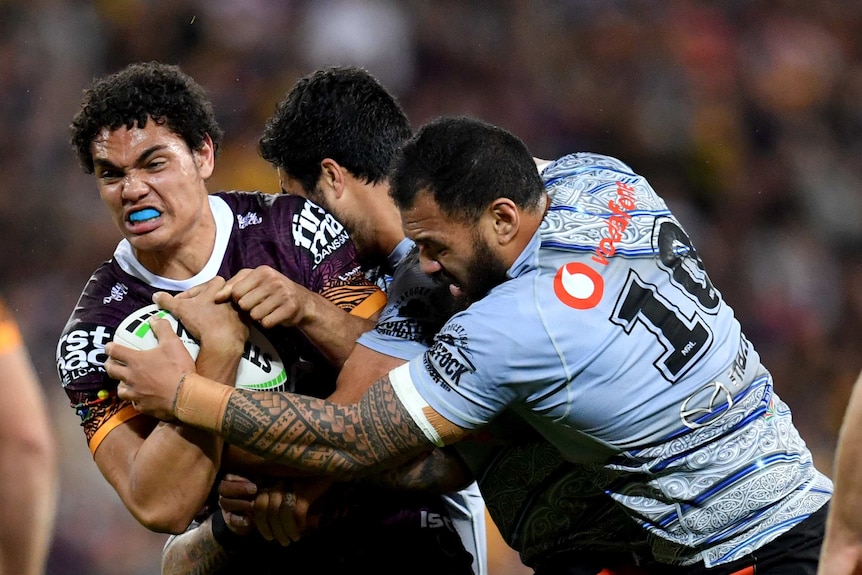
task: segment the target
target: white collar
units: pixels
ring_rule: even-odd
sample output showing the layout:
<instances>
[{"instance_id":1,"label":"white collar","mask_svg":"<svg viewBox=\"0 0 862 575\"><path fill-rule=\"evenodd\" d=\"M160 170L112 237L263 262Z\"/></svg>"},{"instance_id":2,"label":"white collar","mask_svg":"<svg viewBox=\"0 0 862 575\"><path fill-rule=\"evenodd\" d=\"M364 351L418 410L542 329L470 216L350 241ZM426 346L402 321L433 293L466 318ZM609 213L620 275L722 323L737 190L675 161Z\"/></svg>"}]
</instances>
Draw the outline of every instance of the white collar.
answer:
<instances>
[{"instance_id":1,"label":"white collar","mask_svg":"<svg viewBox=\"0 0 862 575\"><path fill-rule=\"evenodd\" d=\"M210 208L213 214L216 226L216 236L213 250L207 262L201 270L191 278L183 280L176 280L159 276L147 270L135 256L130 243L125 239L120 241L113 256L118 265L127 273L158 289L174 291L183 291L210 280L216 276L224 257L233 227L233 212L225 201L218 196L208 195Z\"/></svg>"}]
</instances>

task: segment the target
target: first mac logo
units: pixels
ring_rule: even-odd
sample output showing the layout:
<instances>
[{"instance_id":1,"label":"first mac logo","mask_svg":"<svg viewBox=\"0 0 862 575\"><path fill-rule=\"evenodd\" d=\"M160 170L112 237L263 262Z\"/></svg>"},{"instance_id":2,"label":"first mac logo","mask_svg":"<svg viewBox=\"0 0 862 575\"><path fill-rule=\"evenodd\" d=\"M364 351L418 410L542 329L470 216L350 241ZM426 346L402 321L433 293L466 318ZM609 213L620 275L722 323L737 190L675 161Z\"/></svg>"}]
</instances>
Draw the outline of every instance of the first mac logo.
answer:
<instances>
[{"instance_id":1,"label":"first mac logo","mask_svg":"<svg viewBox=\"0 0 862 575\"><path fill-rule=\"evenodd\" d=\"M70 383L74 380L95 370L102 371L106 356L104 350L105 344L113 338L113 331L106 326L91 324L80 324L61 337L57 349L57 369L64 386Z\"/></svg>"}]
</instances>

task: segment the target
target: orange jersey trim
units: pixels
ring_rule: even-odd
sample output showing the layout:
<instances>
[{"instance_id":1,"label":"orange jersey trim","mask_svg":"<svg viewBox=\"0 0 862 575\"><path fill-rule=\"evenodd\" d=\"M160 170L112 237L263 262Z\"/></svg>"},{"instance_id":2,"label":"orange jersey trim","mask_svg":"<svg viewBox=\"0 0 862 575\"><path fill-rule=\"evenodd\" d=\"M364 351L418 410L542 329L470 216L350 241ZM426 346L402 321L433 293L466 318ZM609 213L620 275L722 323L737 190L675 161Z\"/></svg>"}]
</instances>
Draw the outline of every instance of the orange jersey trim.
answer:
<instances>
[{"instance_id":1,"label":"orange jersey trim","mask_svg":"<svg viewBox=\"0 0 862 575\"><path fill-rule=\"evenodd\" d=\"M89 447L92 455L94 455L97 449L108 433L120 425L139 415L144 415L136 409L130 404L120 410L101 426L96 431L93 435L89 443Z\"/></svg>"},{"instance_id":2,"label":"orange jersey trim","mask_svg":"<svg viewBox=\"0 0 862 575\"><path fill-rule=\"evenodd\" d=\"M372 295L364 300L353 308L349 313L353 315L368 319L383 309L387 300L386 294L383 291L379 290Z\"/></svg>"}]
</instances>

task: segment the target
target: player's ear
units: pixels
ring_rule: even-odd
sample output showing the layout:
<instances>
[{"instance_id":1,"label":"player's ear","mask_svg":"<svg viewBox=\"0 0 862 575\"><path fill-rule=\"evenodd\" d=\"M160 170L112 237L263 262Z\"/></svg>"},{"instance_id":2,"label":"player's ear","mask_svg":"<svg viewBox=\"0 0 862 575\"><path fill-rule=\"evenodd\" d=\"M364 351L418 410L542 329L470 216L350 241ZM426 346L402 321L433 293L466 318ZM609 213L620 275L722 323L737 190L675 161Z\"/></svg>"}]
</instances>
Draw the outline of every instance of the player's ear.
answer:
<instances>
[{"instance_id":1,"label":"player's ear","mask_svg":"<svg viewBox=\"0 0 862 575\"><path fill-rule=\"evenodd\" d=\"M212 174L214 170L215 152L215 146L209 134L205 134L204 142L200 149L193 152L193 156L201 176L204 180L208 179Z\"/></svg>"},{"instance_id":2,"label":"player's ear","mask_svg":"<svg viewBox=\"0 0 862 575\"><path fill-rule=\"evenodd\" d=\"M515 204L508 198L501 197L494 200L487 210L491 217L495 234L500 245L508 244L516 236L520 226L520 213Z\"/></svg>"},{"instance_id":3,"label":"player's ear","mask_svg":"<svg viewBox=\"0 0 862 575\"><path fill-rule=\"evenodd\" d=\"M324 158L321 162L321 176L319 182L320 187L324 194L328 192L334 194L335 199L339 199L344 192L345 185L346 183L344 169L338 162L330 158Z\"/></svg>"}]
</instances>

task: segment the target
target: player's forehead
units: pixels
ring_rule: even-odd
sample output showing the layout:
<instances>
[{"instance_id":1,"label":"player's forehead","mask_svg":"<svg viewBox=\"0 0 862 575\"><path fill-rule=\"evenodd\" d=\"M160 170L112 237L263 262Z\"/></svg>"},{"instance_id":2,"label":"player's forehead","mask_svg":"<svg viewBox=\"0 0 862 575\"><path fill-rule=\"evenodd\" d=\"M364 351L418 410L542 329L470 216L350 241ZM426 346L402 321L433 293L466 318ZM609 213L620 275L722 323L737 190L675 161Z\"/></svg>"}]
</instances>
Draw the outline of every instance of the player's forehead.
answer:
<instances>
[{"instance_id":1,"label":"player's forehead","mask_svg":"<svg viewBox=\"0 0 862 575\"><path fill-rule=\"evenodd\" d=\"M429 193L422 192L417 195L412 207L401 210L402 225L406 235L419 244L444 246L451 244L467 231L468 224L445 214Z\"/></svg>"}]
</instances>

